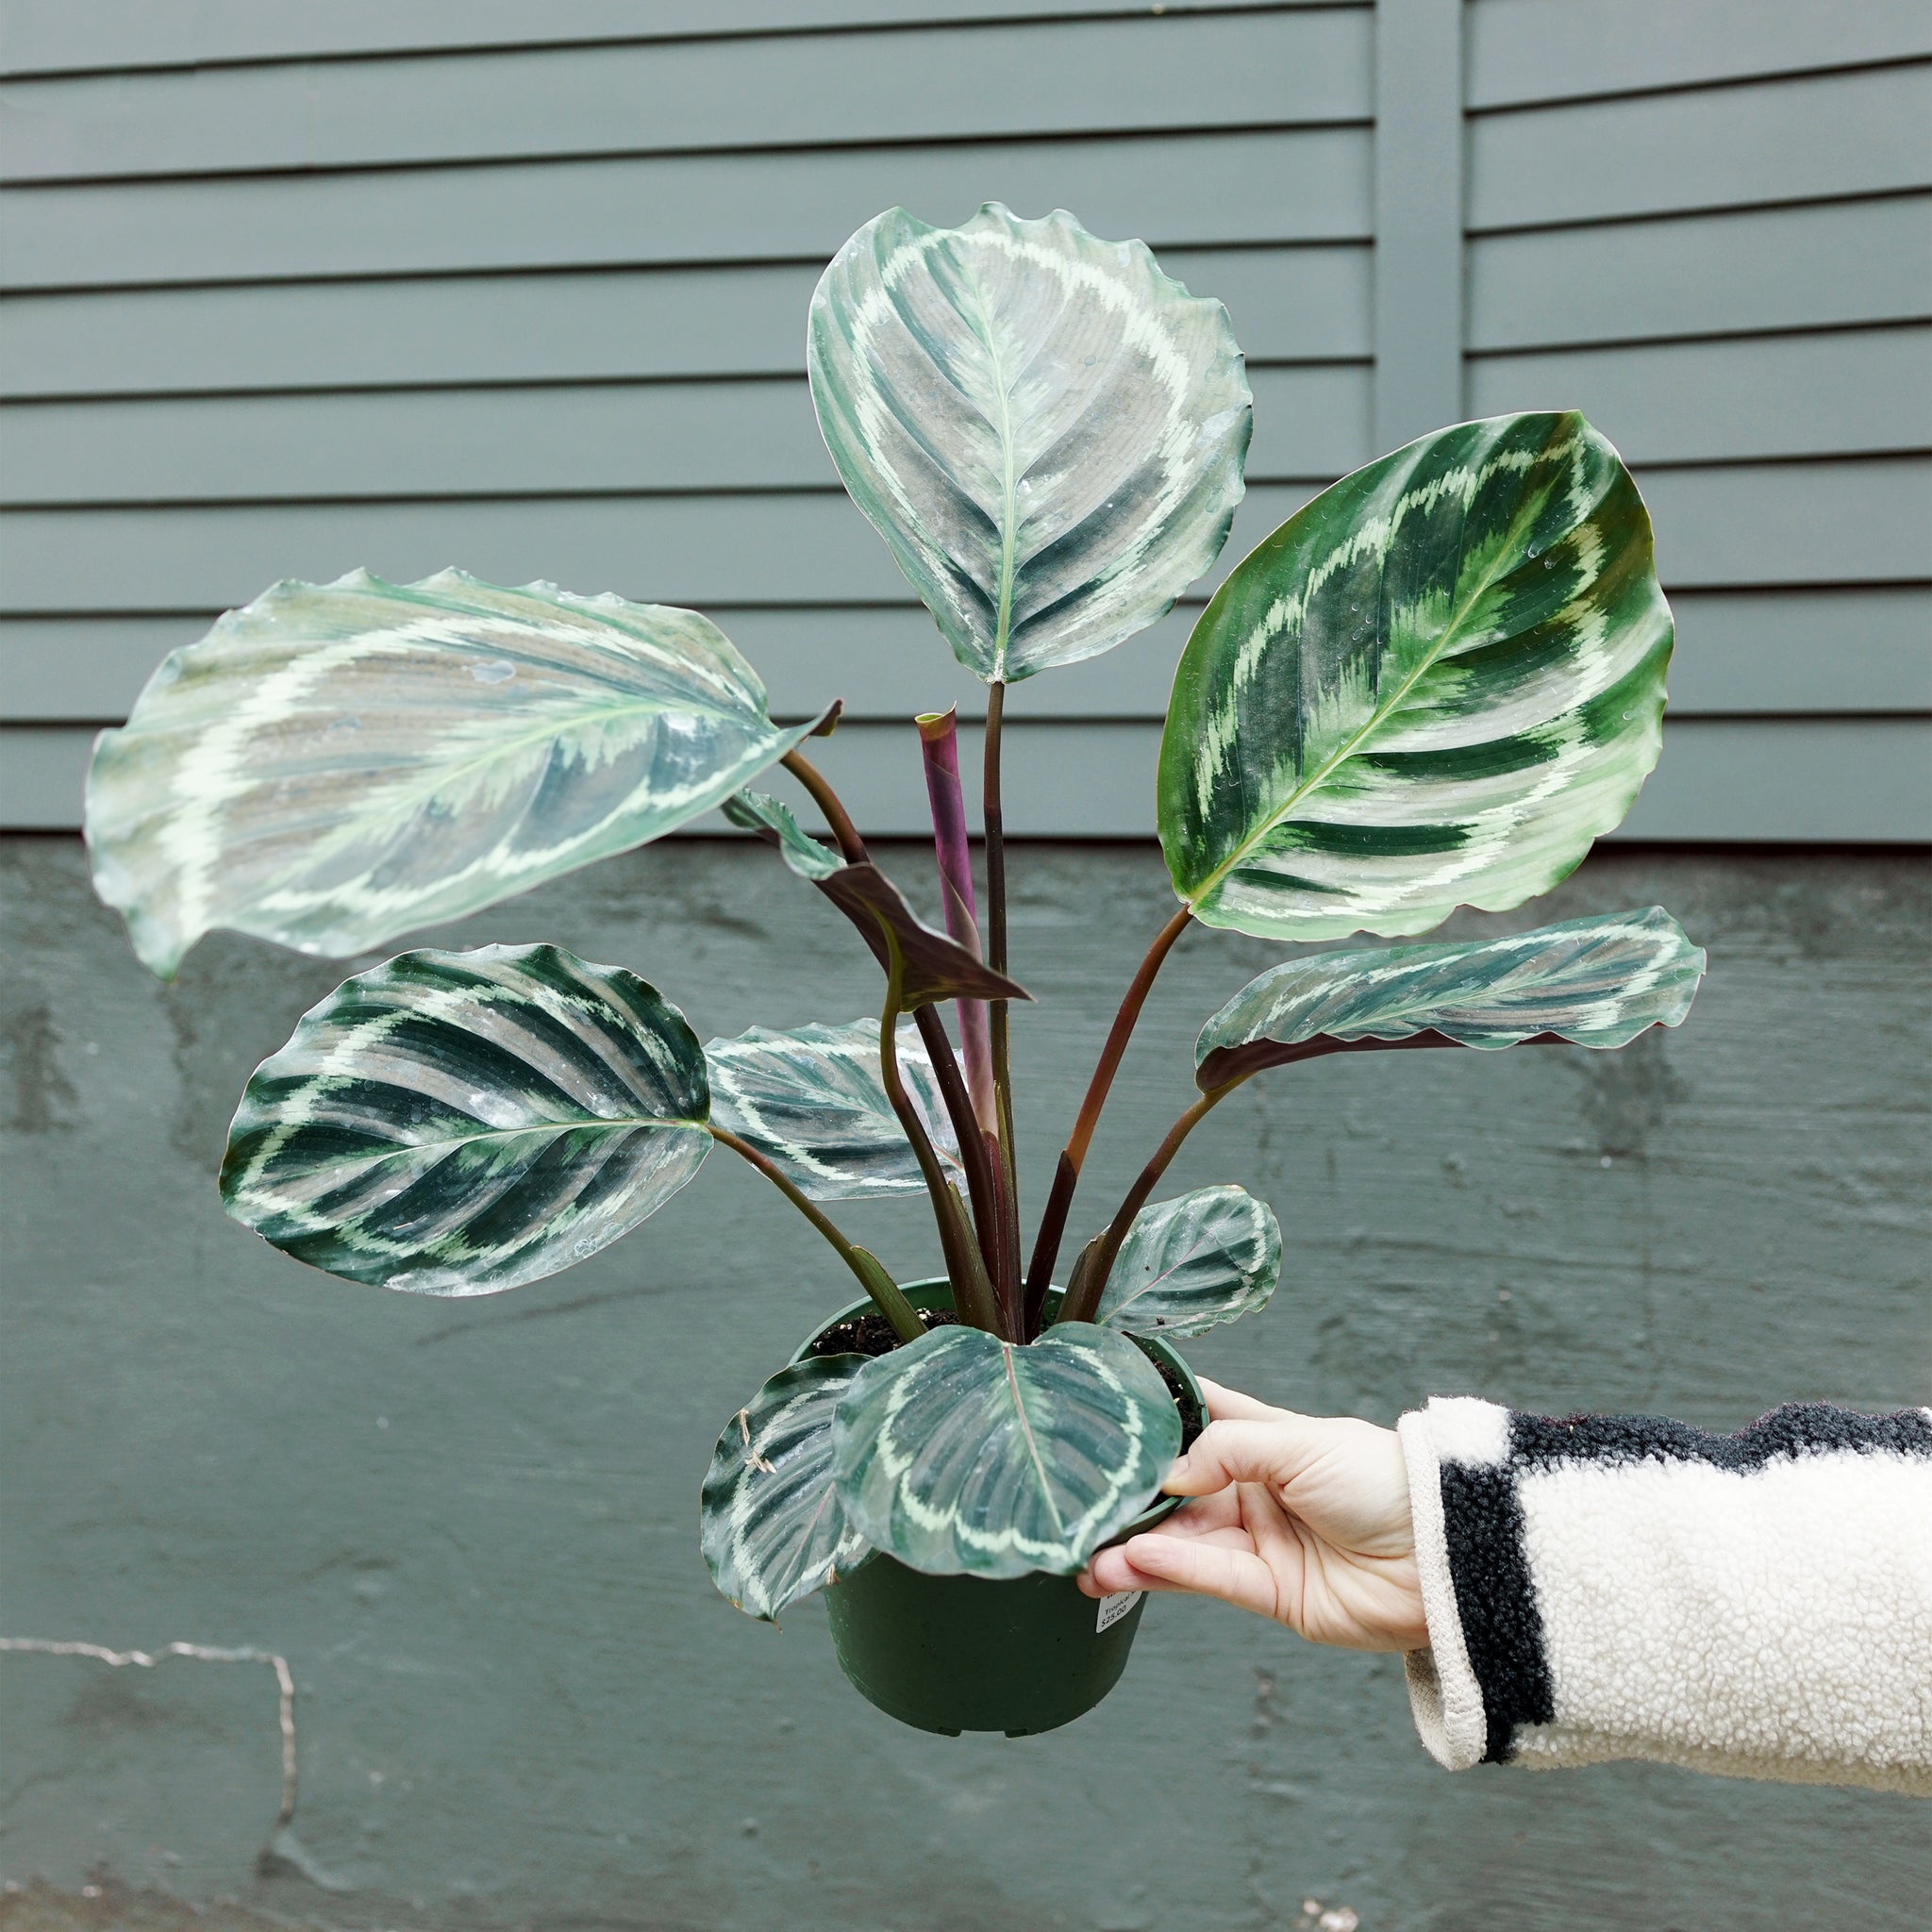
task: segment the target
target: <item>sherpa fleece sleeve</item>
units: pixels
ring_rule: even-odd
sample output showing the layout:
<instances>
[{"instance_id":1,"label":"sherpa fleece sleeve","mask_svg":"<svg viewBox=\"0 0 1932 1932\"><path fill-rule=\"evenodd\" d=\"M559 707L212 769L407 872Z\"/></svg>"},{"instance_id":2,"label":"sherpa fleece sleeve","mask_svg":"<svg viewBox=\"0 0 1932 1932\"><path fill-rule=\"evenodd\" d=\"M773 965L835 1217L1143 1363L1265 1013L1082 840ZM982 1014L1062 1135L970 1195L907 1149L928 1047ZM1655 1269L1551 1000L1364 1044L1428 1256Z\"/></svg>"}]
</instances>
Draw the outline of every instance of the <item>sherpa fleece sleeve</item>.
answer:
<instances>
[{"instance_id":1,"label":"sherpa fleece sleeve","mask_svg":"<svg viewBox=\"0 0 1932 1932\"><path fill-rule=\"evenodd\" d=\"M1874 1417L1823 1405L1784 1407L1734 1436L1716 1437L1671 1421L1633 1417L1538 1418L1469 1398L1438 1398L1401 1420L1430 1647L1407 1658L1411 1707L1424 1745L1448 1769L1506 1760L1537 1768L1643 1757L1734 1775L1874 1787L1932 1795L1932 1408Z\"/></svg>"}]
</instances>

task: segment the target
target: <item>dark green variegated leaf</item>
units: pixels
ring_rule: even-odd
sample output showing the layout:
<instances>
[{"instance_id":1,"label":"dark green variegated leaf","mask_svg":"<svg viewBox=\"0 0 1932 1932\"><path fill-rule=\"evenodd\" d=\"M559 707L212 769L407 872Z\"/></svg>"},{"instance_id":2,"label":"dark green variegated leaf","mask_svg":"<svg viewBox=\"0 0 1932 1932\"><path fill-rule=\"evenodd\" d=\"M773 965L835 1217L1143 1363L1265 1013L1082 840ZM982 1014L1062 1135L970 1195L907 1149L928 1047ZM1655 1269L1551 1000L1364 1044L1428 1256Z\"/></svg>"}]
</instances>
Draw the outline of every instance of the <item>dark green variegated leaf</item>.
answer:
<instances>
[{"instance_id":1,"label":"dark green variegated leaf","mask_svg":"<svg viewBox=\"0 0 1932 1932\"><path fill-rule=\"evenodd\" d=\"M1222 1184L1145 1207L1135 1219L1112 1267L1094 1320L1102 1325L1133 1333L1192 1336L1258 1309L1273 1294L1281 1270L1281 1237L1273 1209L1237 1186Z\"/></svg>"},{"instance_id":2,"label":"dark green variegated leaf","mask_svg":"<svg viewBox=\"0 0 1932 1932\"><path fill-rule=\"evenodd\" d=\"M1027 222L991 203L959 229L935 229L896 208L874 219L848 242L825 271L810 306L808 355L811 390L825 441L852 498L878 529L960 660L983 679L1011 681L1104 652L1158 618L1219 554L1241 492L1252 401L1224 309L1162 275L1143 243L1100 242L1063 211Z\"/></svg>"},{"instance_id":3,"label":"dark green variegated leaf","mask_svg":"<svg viewBox=\"0 0 1932 1932\"><path fill-rule=\"evenodd\" d=\"M721 1434L701 1493L701 1540L704 1557L719 1591L747 1613L766 1621L866 1558L870 1547L847 1521L833 1483L833 1414L867 1357L843 1354L795 1362L770 1379Z\"/></svg>"},{"instance_id":4,"label":"dark green variegated leaf","mask_svg":"<svg viewBox=\"0 0 1932 1932\"><path fill-rule=\"evenodd\" d=\"M125 727L101 734L88 778L85 823L98 892L123 913L142 961L166 977L204 932L226 926L319 955L351 955L417 926L473 911L586 863L652 840L711 808L812 729L774 724L760 680L714 625L691 611L568 593L545 583L503 590L453 571L398 587L358 572L327 585L283 582L163 662L141 695Z\"/></svg>"},{"instance_id":5,"label":"dark green variegated leaf","mask_svg":"<svg viewBox=\"0 0 1932 1932\"><path fill-rule=\"evenodd\" d=\"M707 1042L714 1124L746 1141L770 1158L808 1199L830 1200L924 1192L924 1182L909 1142L887 1097L880 1078L880 1027L877 1020L861 1020L835 1026L814 1024L786 1032L756 1027L733 1039ZM907 1091L948 1174L963 1191L966 1182L958 1144L928 1056L912 1021L901 1021L898 1059Z\"/></svg>"},{"instance_id":6,"label":"dark green variegated leaf","mask_svg":"<svg viewBox=\"0 0 1932 1932\"><path fill-rule=\"evenodd\" d=\"M1126 1337L1085 1323L1056 1325L1031 1344L1017 1347L975 1327L945 1326L865 1365L839 1406L835 1427L837 1484L849 1519L872 1544L922 1572L1007 1578L1034 1570L1068 1574L1080 1569L1091 1552L1148 1505L1180 1446L1181 1422L1173 1398L1148 1358Z\"/></svg>"},{"instance_id":7,"label":"dark green variegated leaf","mask_svg":"<svg viewBox=\"0 0 1932 1932\"><path fill-rule=\"evenodd\" d=\"M636 1226L694 1175L708 1148L708 1092L703 1051L680 1013L636 975L541 945L405 954L349 980L302 1018L290 1041L250 1078L231 1128L220 1183L229 1213L298 1259L341 1276L410 1291L450 1296L493 1292L569 1268Z\"/></svg>"},{"instance_id":8,"label":"dark green variegated leaf","mask_svg":"<svg viewBox=\"0 0 1932 1932\"><path fill-rule=\"evenodd\" d=\"M1534 1041L1561 1041L1594 1048L1620 1047L1652 1025L1677 1026L1687 1015L1706 965L1706 957L1660 908L1616 915L1599 915L1480 942L1399 946L1313 955L1274 967L1249 983L1207 1024L1197 1041L1197 1082L1206 1092L1254 1071L1354 1046L1459 1045L1495 1050Z\"/></svg>"},{"instance_id":9,"label":"dark green variegated leaf","mask_svg":"<svg viewBox=\"0 0 1932 1932\"><path fill-rule=\"evenodd\" d=\"M729 823L767 837L775 845L788 867L797 875L816 885L845 867L845 859L835 850L805 832L789 808L775 798L746 788L724 800L722 808Z\"/></svg>"},{"instance_id":10,"label":"dark green variegated leaf","mask_svg":"<svg viewBox=\"0 0 1932 1932\"><path fill-rule=\"evenodd\" d=\"M1402 936L1433 927L1459 904L1505 910L1549 888L1624 816L1658 754L1672 620L1653 570L1651 525L1634 483L1611 447L1576 413L1521 415L1459 425L1424 438L1342 480L1297 513L1236 568L1195 626L1177 673L1158 763L1158 829L1175 890L1203 922L1261 935L1307 941L1361 930Z\"/></svg>"}]
</instances>

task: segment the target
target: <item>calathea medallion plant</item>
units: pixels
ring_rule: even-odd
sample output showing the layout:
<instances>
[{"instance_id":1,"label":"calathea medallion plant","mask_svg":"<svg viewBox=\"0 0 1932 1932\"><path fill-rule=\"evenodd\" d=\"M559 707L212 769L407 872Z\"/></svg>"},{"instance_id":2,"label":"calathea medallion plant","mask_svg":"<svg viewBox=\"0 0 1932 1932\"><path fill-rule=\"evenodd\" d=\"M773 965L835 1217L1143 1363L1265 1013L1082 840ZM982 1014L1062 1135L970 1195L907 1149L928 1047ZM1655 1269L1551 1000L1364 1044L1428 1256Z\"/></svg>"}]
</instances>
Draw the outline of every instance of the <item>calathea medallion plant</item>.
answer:
<instances>
[{"instance_id":1,"label":"calathea medallion plant","mask_svg":"<svg viewBox=\"0 0 1932 1932\"><path fill-rule=\"evenodd\" d=\"M940 922L924 921L880 868L805 746L838 716L777 724L758 676L715 625L691 611L463 576L279 584L166 660L92 759L85 815L97 888L163 977L208 930L225 926L320 955L351 955L656 838L719 808L849 918L882 969L878 1014L705 1043L651 982L548 945L405 953L351 978L305 1016L243 1092L220 1178L228 1211L291 1255L345 1278L434 1295L493 1293L564 1269L625 1235L688 1182L718 1143L765 1174L834 1249L860 1290L726 1424L702 1491L702 1550L722 1591L765 1619L825 1584L847 1672L886 1708L932 1727L1038 1728L1076 1714L1117 1676L1139 1608L1091 1605L1069 1580L1099 1545L1147 1516L1199 1400L1171 1343L1264 1304L1282 1266L1275 1217L1234 1185L1152 1198L1188 1131L1260 1072L1331 1052L1561 1042L1606 1049L1685 1017L1704 959L1660 909L1572 922L1482 942L1361 947L1289 958L1235 993L1199 1035L1192 1101L1057 1283L1084 1158L1138 1014L1167 953L1195 924L1290 941L1423 935L1459 906L1504 911L1553 886L1625 811L1657 755L1671 630L1641 497L1616 453L1575 413L1525 414L1444 428L1371 464L1311 500L1229 573L1191 632L1174 679L1157 774L1159 836L1179 905L1134 973L1025 1243L1013 1097L1000 757L1007 689L1108 649L1156 620L1216 560L1241 495L1252 403L1224 309L1161 275L1147 249L991 206L953 231L891 210L857 233L826 269L808 311L810 389L833 462L960 660L985 682L985 919L979 918L951 715L916 721L934 825ZM847 1198L905 1193L928 1201L943 1274L902 1285L827 1212ZM827 839L748 782L783 764L824 817Z\"/></svg>"}]
</instances>

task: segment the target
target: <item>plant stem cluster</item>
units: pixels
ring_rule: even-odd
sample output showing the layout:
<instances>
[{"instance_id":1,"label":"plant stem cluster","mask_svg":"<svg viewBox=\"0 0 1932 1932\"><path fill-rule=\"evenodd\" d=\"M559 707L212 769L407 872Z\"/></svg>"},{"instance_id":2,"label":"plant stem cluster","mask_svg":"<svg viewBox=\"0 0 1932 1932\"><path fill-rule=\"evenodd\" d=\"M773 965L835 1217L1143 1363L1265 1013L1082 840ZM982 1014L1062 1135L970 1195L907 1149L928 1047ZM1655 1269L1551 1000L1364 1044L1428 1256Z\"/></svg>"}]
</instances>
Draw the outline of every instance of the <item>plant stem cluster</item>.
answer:
<instances>
[{"instance_id":1,"label":"plant stem cluster","mask_svg":"<svg viewBox=\"0 0 1932 1932\"><path fill-rule=\"evenodd\" d=\"M921 1002L912 1012L958 1142L968 1189L963 1205L907 1088L899 1058L899 1021L906 1009L905 958L898 937L882 918L878 924L887 982L880 1026L880 1069L885 1093L910 1143L929 1197L958 1319L1013 1343L1030 1342L1048 1325L1047 1296L1084 1159L1138 1019L1164 961L1193 919L1184 905L1153 940L1122 999L1057 1169L1027 1266L1022 1274L1018 1172L1013 1123L1008 1001L994 998L986 1007L993 1122L990 1128L973 1092L974 1029L967 1009L978 1003L959 1000L965 1068L931 1001ZM1249 1074L1243 1073L1202 1096L1182 1112L1137 1178L1108 1225L1084 1246L1053 1321L1091 1321L1126 1233L1193 1126ZM1006 974L1008 955L1001 762L1005 683L990 685L983 764L983 814L988 893L984 958L995 973ZM772 1179L839 1254L904 1342L924 1332L919 1316L874 1256L853 1243L767 1159L736 1136L714 1128L713 1135ZM957 793L953 719L921 718L932 788L936 858L951 926L977 952L979 936L969 893L958 891L948 870L949 830L963 821L933 772L949 768ZM782 761L816 804L847 864L869 864L869 850L832 785L803 753L793 749Z\"/></svg>"}]
</instances>

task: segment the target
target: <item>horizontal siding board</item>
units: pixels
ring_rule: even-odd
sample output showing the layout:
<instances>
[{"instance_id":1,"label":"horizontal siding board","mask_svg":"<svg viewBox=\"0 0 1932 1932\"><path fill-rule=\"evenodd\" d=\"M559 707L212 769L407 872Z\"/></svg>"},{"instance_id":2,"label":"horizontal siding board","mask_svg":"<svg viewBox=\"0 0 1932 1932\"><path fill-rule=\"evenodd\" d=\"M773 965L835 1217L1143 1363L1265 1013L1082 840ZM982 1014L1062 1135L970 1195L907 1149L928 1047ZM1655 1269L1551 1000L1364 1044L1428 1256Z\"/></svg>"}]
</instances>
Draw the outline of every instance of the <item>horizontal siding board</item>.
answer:
<instances>
[{"instance_id":1,"label":"horizontal siding board","mask_svg":"<svg viewBox=\"0 0 1932 1932\"><path fill-rule=\"evenodd\" d=\"M309 390L350 387L803 374L806 309L819 273L818 264L434 277L419 279L16 295L0 300L0 394L22 396ZM1224 300L1249 361L1361 359L1369 355L1370 248L1360 242L1240 250L1165 247L1161 266L1195 291Z\"/></svg>"},{"instance_id":2,"label":"horizontal siding board","mask_svg":"<svg viewBox=\"0 0 1932 1932\"><path fill-rule=\"evenodd\" d=\"M0 407L0 440L9 451L0 498L13 504L537 494L575 491L650 491L814 487L837 484L803 377L778 380L22 404ZM1321 366L1252 370L1257 425L1246 472L1250 480L1331 479L1369 459L1369 370L1365 367Z\"/></svg>"},{"instance_id":3,"label":"horizontal siding board","mask_svg":"<svg viewBox=\"0 0 1932 1932\"><path fill-rule=\"evenodd\" d=\"M1932 712L1932 591L1887 587L1859 590L1673 592L1677 640L1670 675L1672 715ZM744 608L712 606L708 611L760 672L778 715L810 716L832 696L843 696L850 717L897 718L955 704L966 717L983 712L985 687L956 662L922 608ZM198 615L0 619L0 717L18 723L119 722L164 655L203 636L215 613ZM1016 717L1158 718L1165 713L1174 667L1201 605L1194 599L1110 654L1024 681L1010 699Z\"/></svg>"},{"instance_id":4,"label":"horizontal siding board","mask_svg":"<svg viewBox=\"0 0 1932 1932\"><path fill-rule=\"evenodd\" d=\"M1468 403L1472 415L1484 416L1532 408L1579 408L1633 464L1932 449L1932 325L1794 336L1484 357L1468 367Z\"/></svg>"},{"instance_id":5,"label":"horizontal siding board","mask_svg":"<svg viewBox=\"0 0 1932 1932\"><path fill-rule=\"evenodd\" d=\"M1919 458L1703 467L1640 472L1638 477L1657 532L1657 567L1666 585L1744 587L1924 581L1932 571L1932 462Z\"/></svg>"},{"instance_id":6,"label":"horizontal siding board","mask_svg":"<svg viewBox=\"0 0 1932 1932\"><path fill-rule=\"evenodd\" d=\"M1822 0L1473 0L1466 11L1466 106L1475 109L1895 61L1932 53L1932 30L1923 0L1855 0L1855 4L1822 4Z\"/></svg>"},{"instance_id":7,"label":"horizontal siding board","mask_svg":"<svg viewBox=\"0 0 1932 1932\"><path fill-rule=\"evenodd\" d=\"M17 82L0 91L5 178L17 181L340 168L574 155L832 146L1060 133L1362 122L1372 119L1373 12L1368 8L1201 17L1158 15L771 39L736 39L251 68L203 68L129 76Z\"/></svg>"},{"instance_id":8,"label":"horizontal siding board","mask_svg":"<svg viewBox=\"0 0 1932 1932\"><path fill-rule=\"evenodd\" d=\"M1932 835L1932 723L1921 720L1798 720L1728 721L1688 719L1667 724L1663 758L1622 829L1624 837L1705 842L1786 841L1826 842L1918 842ZM1159 730L1154 724L1014 723L1009 724L1005 761L1008 837L1147 837L1154 829L1153 773ZM875 836L930 834L918 760L908 753L904 727L859 724L847 727L816 754L864 832ZM75 825L92 732L75 726L0 730L0 829L65 829ZM961 763L976 758L978 732L962 729ZM789 791L791 780L779 773L773 789ZM700 821L698 830L723 829L722 821Z\"/></svg>"},{"instance_id":9,"label":"horizontal siding board","mask_svg":"<svg viewBox=\"0 0 1932 1932\"><path fill-rule=\"evenodd\" d=\"M841 491L806 494L609 498L88 510L16 510L0 517L0 575L13 611L206 609L244 602L282 576L325 581L361 564L391 580L414 579L454 563L501 584L549 578L586 594L610 589L633 597L683 605L904 603L908 590L883 543ZM1239 510L1224 562L1228 566L1314 491L1309 489L1252 489Z\"/></svg>"},{"instance_id":10,"label":"horizontal siding board","mask_svg":"<svg viewBox=\"0 0 1932 1932\"><path fill-rule=\"evenodd\" d=\"M1666 725L1664 757L1620 830L1624 838L1716 841L1923 842L1932 838L1932 720L1795 719L1774 721L1688 720Z\"/></svg>"},{"instance_id":11,"label":"horizontal siding board","mask_svg":"<svg viewBox=\"0 0 1932 1932\"><path fill-rule=\"evenodd\" d=\"M622 42L942 22L1007 21L1056 16L1098 18L1145 10L1116 0L705 0L701 11L688 0L547 0L540 9L525 0L198 0L192 6L135 0L9 0L0 41L0 73L119 72L211 62L265 62L302 58L580 42ZM1217 11L1332 5L1332 0L1170 0L1166 12L1185 15L1206 5Z\"/></svg>"},{"instance_id":12,"label":"horizontal siding board","mask_svg":"<svg viewBox=\"0 0 1932 1932\"><path fill-rule=\"evenodd\" d=\"M827 258L862 222L896 204L941 225L960 222L990 198L1032 216L1067 206L1097 235L1204 244L1365 239L1371 232L1371 135L1362 128L964 144L943 147L568 161L407 171L381 178L354 175L9 189L0 200L8 236L7 286L18 288L221 281L540 267Z\"/></svg>"},{"instance_id":13,"label":"horizontal siding board","mask_svg":"<svg viewBox=\"0 0 1932 1932\"><path fill-rule=\"evenodd\" d=\"M1471 125L1467 224L1474 231L1642 216L1674 210L1825 199L1924 188L1932 182L1932 67L1919 65L1591 104L1566 105L1475 119Z\"/></svg>"},{"instance_id":14,"label":"horizontal siding board","mask_svg":"<svg viewBox=\"0 0 1932 1932\"><path fill-rule=\"evenodd\" d=\"M200 610L245 601L278 577L331 578L360 563L390 578L415 578L454 562L499 583L548 577L587 593L610 589L634 596L691 605L903 602L905 587L880 541L840 492L822 493L12 510L0 517L0 565L9 609L16 612ZM1928 575L1926 531L1932 528L1932 465L1920 458L1652 470L1640 477L1657 526L1659 568L1666 584L1690 588L1919 581ZM1221 573L1313 492L1305 487L1259 486L1241 507Z\"/></svg>"},{"instance_id":15,"label":"horizontal siding board","mask_svg":"<svg viewBox=\"0 0 1932 1932\"><path fill-rule=\"evenodd\" d=\"M1672 715L1783 713L1932 712L1932 590L1922 586L1883 586L1859 589L1708 591L1675 590L1670 595L1678 639L1668 676Z\"/></svg>"},{"instance_id":16,"label":"horizontal siding board","mask_svg":"<svg viewBox=\"0 0 1932 1932\"><path fill-rule=\"evenodd\" d=\"M1932 317L1932 196L1914 195L1856 203L1674 217L1606 229L1580 227L1476 238L1468 248L1469 347L1484 350L1815 327Z\"/></svg>"}]
</instances>

